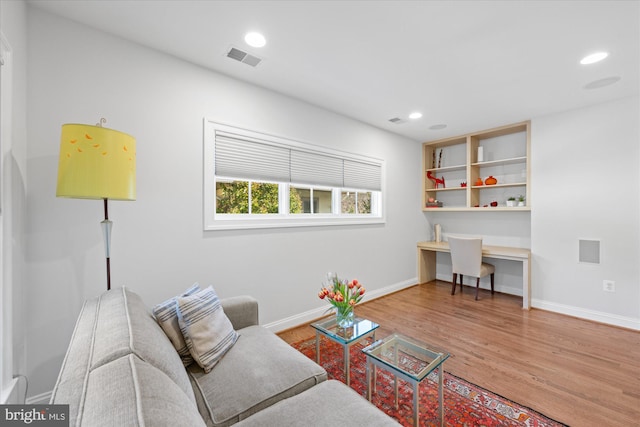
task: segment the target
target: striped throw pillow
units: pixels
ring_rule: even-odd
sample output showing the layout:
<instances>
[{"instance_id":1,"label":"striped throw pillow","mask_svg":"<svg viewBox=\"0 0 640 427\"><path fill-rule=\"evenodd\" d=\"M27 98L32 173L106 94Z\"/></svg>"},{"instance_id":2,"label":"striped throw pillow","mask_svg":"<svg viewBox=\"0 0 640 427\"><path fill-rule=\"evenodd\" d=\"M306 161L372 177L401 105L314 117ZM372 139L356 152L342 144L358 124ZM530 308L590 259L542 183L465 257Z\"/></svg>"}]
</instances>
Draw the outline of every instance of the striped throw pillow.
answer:
<instances>
[{"instance_id":1,"label":"striped throw pillow","mask_svg":"<svg viewBox=\"0 0 640 427\"><path fill-rule=\"evenodd\" d=\"M191 295L178 298L178 320L186 343L193 358L198 365L203 368L205 373L209 372L235 343L239 336L224 312L220 301L213 288L209 287Z\"/></svg>"},{"instance_id":2,"label":"striped throw pillow","mask_svg":"<svg viewBox=\"0 0 640 427\"><path fill-rule=\"evenodd\" d=\"M177 311L177 297L173 297L155 306L152 311L155 318L177 351L185 367L193 363L193 359L190 353L185 341L179 325ZM195 283L181 295L188 296L200 291L199 283Z\"/></svg>"}]
</instances>

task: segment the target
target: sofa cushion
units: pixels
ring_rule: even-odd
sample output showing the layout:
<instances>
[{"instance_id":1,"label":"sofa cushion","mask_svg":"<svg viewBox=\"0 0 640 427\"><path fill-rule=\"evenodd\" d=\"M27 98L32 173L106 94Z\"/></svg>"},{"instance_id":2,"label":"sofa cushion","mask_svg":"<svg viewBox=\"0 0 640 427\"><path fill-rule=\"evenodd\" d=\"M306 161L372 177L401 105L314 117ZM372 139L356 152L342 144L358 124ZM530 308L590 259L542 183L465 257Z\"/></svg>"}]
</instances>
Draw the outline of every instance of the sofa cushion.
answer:
<instances>
[{"instance_id":1,"label":"sofa cushion","mask_svg":"<svg viewBox=\"0 0 640 427\"><path fill-rule=\"evenodd\" d=\"M294 349L276 335L261 326L251 326L238 331L240 338L213 370L207 374L195 364L187 368L192 380L198 408L208 426L228 426L253 414L281 400L299 393L327 379L326 371L310 359Z\"/></svg>"},{"instance_id":2,"label":"sofa cushion","mask_svg":"<svg viewBox=\"0 0 640 427\"><path fill-rule=\"evenodd\" d=\"M50 403L69 404L69 416L72 420L76 418L79 407L83 399L83 386L88 377L91 354L91 345L97 316L98 298L85 301L77 320L66 354L50 399Z\"/></svg>"},{"instance_id":3,"label":"sofa cushion","mask_svg":"<svg viewBox=\"0 0 640 427\"><path fill-rule=\"evenodd\" d=\"M77 398L77 390L72 390L77 379L82 377L85 382L90 371L129 354L134 354L162 371L181 388L189 400L195 401L192 387L179 355L138 295L126 288L115 288L102 294L97 298L86 302L77 323L52 399L53 403L69 403L72 408Z\"/></svg>"},{"instance_id":4,"label":"sofa cushion","mask_svg":"<svg viewBox=\"0 0 640 427\"><path fill-rule=\"evenodd\" d=\"M351 427L396 427L400 425L397 421L387 415L346 385L336 380L328 380L297 395L279 402L236 424L237 427L294 427L303 426L326 427L343 426L347 425Z\"/></svg>"},{"instance_id":5,"label":"sofa cushion","mask_svg":"<svg viewBox=\"0 0 640 427\"><path fill-rule=\"evenodd\" d=\"M225 314L220 301L213 288L209 287L191 295L177 298L177 311L179 323L190 353L197 364L207 373L213 368L230 348L234 345L238 338L238 334Z\"/></svg>"},{"instance_id":6,"label":"sofa cushion","mask_svg":"<svg viewBox=\"0 0 640 427\"><path fill-rule=\"evenodd\" d=\"M188 366L194 361L190 353L180 328L177 312L177 297L173 297L155 306L152 311L155 318L179 354L184 366ZM199 283L195 283L180 296L188 296L200 291Z\"/></svg>"},{"instance_id":7,"label":"sofa cushion","mask_svg":"<svg viewBox=\"0 0 640 427\"><path fill-rule=\"evenodd\" d=\"M195 426L205 426L195 405L169 377L153 366L141 360L132 354L130 354L95 368L90 374L83 392L85 397L76 420L71 420L70 425L101 426L151 426L156 427Z\"/></svg>"}]
</instances>

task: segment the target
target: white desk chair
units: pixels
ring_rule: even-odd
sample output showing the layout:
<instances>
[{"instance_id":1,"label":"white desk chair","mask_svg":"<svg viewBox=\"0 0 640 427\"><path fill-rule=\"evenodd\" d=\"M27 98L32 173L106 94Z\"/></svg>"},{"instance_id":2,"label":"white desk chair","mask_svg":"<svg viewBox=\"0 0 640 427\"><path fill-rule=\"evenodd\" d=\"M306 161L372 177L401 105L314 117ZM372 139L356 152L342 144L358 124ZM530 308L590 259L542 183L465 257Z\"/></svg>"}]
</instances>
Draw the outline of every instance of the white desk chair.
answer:
<instances>
[{"instance_id":1,"label":"white desk chair","mask_svg":"<svg viewBox=\"0 0 640 427\"><path fill-rule=\"evenodd\" d=\"M475 300L478 300L479 284L480 278L491 274L491 293L494 294L494 277L495 269L494 265L482 262L482 238L475 238L451 237L448 238L452 262L453 279L451 295L455 294L457 275L460 274L460 288L462 293L463 279L464 275L476 277L476 291Z\"/></svg>"}]
</instances>

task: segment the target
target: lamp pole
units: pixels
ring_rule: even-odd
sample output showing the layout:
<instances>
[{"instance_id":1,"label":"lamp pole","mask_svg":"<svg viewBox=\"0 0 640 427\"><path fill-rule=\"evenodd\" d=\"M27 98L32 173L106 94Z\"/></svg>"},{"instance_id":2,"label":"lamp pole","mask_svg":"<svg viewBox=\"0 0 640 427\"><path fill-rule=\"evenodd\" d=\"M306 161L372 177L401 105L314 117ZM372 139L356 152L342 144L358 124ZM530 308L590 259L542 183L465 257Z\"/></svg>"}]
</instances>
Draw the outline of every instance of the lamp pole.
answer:
<instances>
[{"instance_id":1,"label":"lamp pole","mask_svg":"<svg viewBox=\"0 0 640 427\"><path fill-rule=\"evenodd\" d=\"M108 217L108 199L104 197L104 213L105 219L100 223L102 229L105 248L106 265L107 275L107 290L110 290L110 246L112 223Z\"/></svg>"}]
</instances>

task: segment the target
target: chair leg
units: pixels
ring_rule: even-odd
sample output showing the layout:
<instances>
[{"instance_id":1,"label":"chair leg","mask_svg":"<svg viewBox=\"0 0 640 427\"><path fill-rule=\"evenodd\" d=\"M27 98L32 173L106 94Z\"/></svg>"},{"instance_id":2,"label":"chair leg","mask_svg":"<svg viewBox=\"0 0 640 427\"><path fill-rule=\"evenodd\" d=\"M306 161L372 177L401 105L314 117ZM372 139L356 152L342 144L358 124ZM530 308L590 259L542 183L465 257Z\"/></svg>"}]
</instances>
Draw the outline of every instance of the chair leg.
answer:
<instances>
[{"instance_id":1,"label":"chair leg","mask_svg":"<svg viewBox=\"0 0 640 427\"><path fill-rule=\"evenodd\" d=\"M478 276L476 283L476 291L475 300L478 300L479 291L479 287L480 279Z\"/></svg>"},{"instance_id":2,"label":"chair leg","mask_svg":"<svg viewBox=\"0 0 640 427\"><path fill-rule=\"evenodd\" d=\"M457 273L453 273L452 288L451 295L454 295L455 293L457 277Z\"/></svg>"},{"instance_id":3,"label":"chair leg","mask_svg":"<svg viewBox=\"0 0 640 427\"><path fill-rule=\"evenodd\" d=\"M494 273L492 273L490 279L491 277L491 293L493 296L494 292Z\"/></svg>"},{"instance_id":4,"label":"chair leg","mask_svg":"<svg viewBox=\"0 0 640 427\"><path fill-rule=\"evenodd\" d=\"M460 291L461 295L463 291L463 276L464 275L460 274Z\"/></svg>"}]
</instances>

